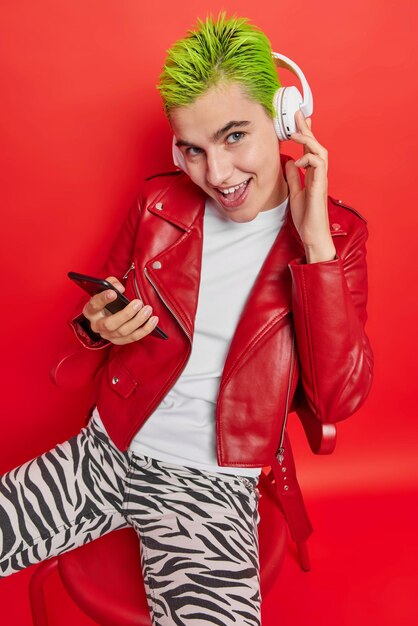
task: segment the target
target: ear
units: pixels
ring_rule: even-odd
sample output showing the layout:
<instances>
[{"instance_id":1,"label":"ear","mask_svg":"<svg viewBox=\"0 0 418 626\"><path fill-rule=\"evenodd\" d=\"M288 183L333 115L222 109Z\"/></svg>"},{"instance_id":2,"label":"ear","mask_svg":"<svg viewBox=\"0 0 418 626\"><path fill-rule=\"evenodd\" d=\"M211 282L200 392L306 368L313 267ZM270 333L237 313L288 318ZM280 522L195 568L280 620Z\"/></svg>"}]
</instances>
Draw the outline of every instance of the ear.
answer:
<instances>
[{"instance_id":1,"label":"ear","mask_svg":"<svg viewBox=\"0 0 418 626\"><path fill-rule=\"evenodd\" d=\"M187 169L185 161L183 155L181 151L176 144L176 140L175 136L173 136L172 147L172 155L173 161L175 166L180 169L187 173Z\"/></svg>"}]
</instances>

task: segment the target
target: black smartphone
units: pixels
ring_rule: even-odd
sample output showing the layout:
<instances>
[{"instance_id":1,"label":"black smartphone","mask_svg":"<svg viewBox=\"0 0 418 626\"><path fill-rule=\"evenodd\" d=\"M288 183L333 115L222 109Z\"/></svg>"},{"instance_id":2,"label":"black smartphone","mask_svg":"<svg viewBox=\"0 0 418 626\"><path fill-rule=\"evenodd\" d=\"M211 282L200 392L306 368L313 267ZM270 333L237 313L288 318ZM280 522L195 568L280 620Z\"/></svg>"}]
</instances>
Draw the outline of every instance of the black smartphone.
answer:
<instances>
[{"instance_id":1,"label":"black smartphone","mask_svg":"<svg viewBox=\"0 0 418 626\"><path fill-rule=\"evenodd\" d=\"M92 296L109 289L114 290L118 297L104 307L112 314L124 309L126 305L130 303L130 300L123 295L119 290L106 280L97 278L74 272L68 272L67 276L77 284L85 291ZM168 339L168 335L157 325L150 334L162 339Z\"/></svg>"}]
</instances>

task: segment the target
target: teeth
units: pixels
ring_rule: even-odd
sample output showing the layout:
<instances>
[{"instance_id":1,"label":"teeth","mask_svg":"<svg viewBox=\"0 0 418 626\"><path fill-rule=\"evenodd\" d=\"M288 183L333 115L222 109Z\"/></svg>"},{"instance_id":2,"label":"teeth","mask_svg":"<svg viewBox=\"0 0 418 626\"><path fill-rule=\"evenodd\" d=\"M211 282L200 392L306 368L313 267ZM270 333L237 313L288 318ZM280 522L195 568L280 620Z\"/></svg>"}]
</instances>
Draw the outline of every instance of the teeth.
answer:
<instances>
[{"instance_id":1,"label":"teeth","mask_svg":"<svg viewBox=\"0 0 418 626\"><path fill-rule=\"evenodd\" d=\"M240 188L244 186L245 186L248 181L244 181L244 182L234 187L229 188L221 191L222 194L226 195L230 194L234 192Z\"/></svg>"}]
</instances>

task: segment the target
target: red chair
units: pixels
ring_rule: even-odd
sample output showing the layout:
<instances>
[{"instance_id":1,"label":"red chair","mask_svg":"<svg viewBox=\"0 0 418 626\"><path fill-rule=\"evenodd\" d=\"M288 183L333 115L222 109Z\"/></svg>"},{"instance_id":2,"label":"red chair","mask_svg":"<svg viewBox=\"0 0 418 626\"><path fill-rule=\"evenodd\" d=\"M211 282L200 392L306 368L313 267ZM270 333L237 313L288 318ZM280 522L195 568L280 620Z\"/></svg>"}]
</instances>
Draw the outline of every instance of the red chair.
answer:
<instances>
[{"instance_id":1,"label":"red chair","mask_svg":"<svg viewBox=\"0 0 418 626\"><path fill-rule=\"evenodd\" d=\"M81 547L43 562L35 571L30 583L30 599L33 622L34 626L48 626L46 605L43 590L44 581L53 571L57 570L66 589L77 606L88 616L102 626L151 626L141 571L138 541L135 531L131 528L112 532ZM260 522L259 529L261 580L261 596L265 597L276 579L284 557L287 535L285 518L275 498L274 486L270 479L263 473L260 478L259 487L261 497L259 503Z\"/></svg>"}]
</instances>

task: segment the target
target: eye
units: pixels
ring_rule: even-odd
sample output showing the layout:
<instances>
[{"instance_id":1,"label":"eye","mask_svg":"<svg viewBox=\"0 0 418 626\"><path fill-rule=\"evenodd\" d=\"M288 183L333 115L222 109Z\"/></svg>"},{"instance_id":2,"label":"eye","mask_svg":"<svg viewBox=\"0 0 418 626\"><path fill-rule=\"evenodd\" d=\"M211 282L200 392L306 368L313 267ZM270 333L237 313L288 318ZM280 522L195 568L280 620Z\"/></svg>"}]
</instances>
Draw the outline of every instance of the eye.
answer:
<instances>
[{"instance_id":1,"label":"eye","mask_svg":"<svg viewBox=\"0 0 418 626\"><path fill-rule=\"evenodd\" d=\"M233 133L232 133L227 136L226 141L227 143L232 144L239 142L245 135L245 133L244 132L237 131Z\"/></svg>"},{"instance_id":2,"label":"eye","mask_svg":"<svg viewBox=\"0 0 418 626\"><path fill-rule=\"evenodd\" d=\"M190 146L185 149L185 154L190 157L197 156L201 154L202 153L202 149L199 148L194 146Z\"/></svg>"}]
</instances>

